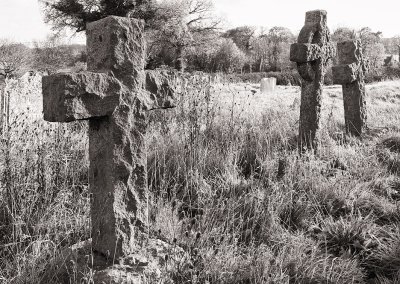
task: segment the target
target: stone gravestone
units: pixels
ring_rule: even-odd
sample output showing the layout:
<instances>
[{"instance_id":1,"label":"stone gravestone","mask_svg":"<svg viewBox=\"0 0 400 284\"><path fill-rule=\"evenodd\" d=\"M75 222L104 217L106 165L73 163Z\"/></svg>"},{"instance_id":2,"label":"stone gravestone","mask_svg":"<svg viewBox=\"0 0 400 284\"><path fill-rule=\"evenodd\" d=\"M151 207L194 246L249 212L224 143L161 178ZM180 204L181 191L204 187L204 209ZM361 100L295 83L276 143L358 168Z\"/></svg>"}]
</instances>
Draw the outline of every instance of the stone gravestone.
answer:
<instances>
[{"instance_id":1,"label":"stone gravestone","mask_svg":"<svg viewBox=\"0 0 400 284\"><path fill-rule=\"evenodd\" d=\"M276 78L263 78L261 81L261 83L260 90L262 94L265 94L273 92L275 90L276 82Z\"/></svg>"},{"instance_id":2,"label":"stone gravestone","mask_svg":"<svg viewBox=\"0 0 400 284\"><path fill-rule=\"evenodd\" d=\"M335 46L330 41L330 33L327 24L327 12L322 10L315 10L306 13L305 24L298 37L298 43L292 44L290 50L290 60L296 62L299 74L302 78L301 97L299 128L299 144L301 151L305 147L308 149L316 149L317 135L320 126L321 104L321 100L324 78L326 72L329 59L335 56L336 52Z\"/></svg>"},{"instance_id":3,"label":"stone gravestone","mask_svg":"<svg viewBox=\"0 0 400 284\"><path fill-rule=\"evenodd\" d=\"M140 250L147 235L147 188L145 138L148 110L169 105L169 101L144 91L145 75L144 69L145 57L144 26L143 21L111 16L87 25L88 72L76 73L63 73L43 77L43 107L45 120L53 122L68 122L78 120L89 120L89 155L90 163L89 178L91 195L92 245L94 256L115 263L127 256Z\"/></svg>"},{"instance_id":4,"label":"stone gravestone","mask_svg":"<svg viewBox=\"0 0 400 284\"><path fill-rule=\"evenodd\" d=\"M213 84L217 84L221 83L221 81L220 74L216 73L212 73L210 76L210 83Z\"/></svg>"},{"instance_id":5,"label":"stone gravestone","mask_svg":"<svg viewBox=\"0 0 400 284\"><path fill-rule=\"evenodd\" d=\"M364 59L361 46L361 42L358 40L348 40L350 41L339 42L337 46L339 61L339 65L332 68L333 76L333 80L335 84L341 84L343 91L344 108L345 118L346 132L355 136L360 136L363 132L366 126L367 115L366 111L365 88L364 77L368 67L368 62Z\"/></svg>"}]
</instances>

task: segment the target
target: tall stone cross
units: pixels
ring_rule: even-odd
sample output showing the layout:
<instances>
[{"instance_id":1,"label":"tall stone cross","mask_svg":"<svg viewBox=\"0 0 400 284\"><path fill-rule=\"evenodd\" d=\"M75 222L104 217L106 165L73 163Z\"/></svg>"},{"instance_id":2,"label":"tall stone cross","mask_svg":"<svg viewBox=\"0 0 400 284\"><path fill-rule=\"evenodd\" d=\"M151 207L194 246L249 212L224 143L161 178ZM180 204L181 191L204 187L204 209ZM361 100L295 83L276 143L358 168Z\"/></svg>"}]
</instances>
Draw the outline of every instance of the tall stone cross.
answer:
<instances>
[{"instance_id":1,"label":"tall stone cross","mask_svg":"<svg viewBox=\"0 0 400 284\"><path fill-rule=\"evenodd\" d=\"M316 137L320 125L321 105L321 100L324 78L327 68L328 60L336 55L336 51L335 47L330 41L330 33L327 24L327 12L322 10L315 10L306 13L305 24L298 37L298 43L292 44L290 50L290 60L296 62L299 74L302 78L301 99L299 127L299 145L302 150L304 146L308 149L315 148L317 144Z\"/></svg>"},{"instance_id":2,"label":"tall stone cross","mask_svg":"<svg viewBox=\"0 0 400 284\"><path fill-rule=\"evenodd\" d=\"M147 225L147 188L145 138L147 119L147 111L158 105L170 103L154 96L144 90L145 74L144 70L145 56L144 26L142 21L112 16L87 25L88 72L76 73L61 73L43 78L44 119L53 122L68 122L78 120L89 120L89 140L90 178L92 233L92 246L94 251L110 259L117 259L138 251L144 238Z\"/></svg>"},{"instance_id":3,"label":"tall stone cross","mask_svg":"<svg viewBox=\"0 0 400 284\"><path fill-rule=\"evenodd\" d=\"M339 61L339 65L332 68L333 76L333 80L335 84L341 84L343 91L344 108L346 132L355 136L360 136L363 132L366 126L367 114L366 110L365 89L364 76L368 69L368 62L364 57L362 52L361 43L359 40L350 40L348 41L339 42L337 45Z\"/></svg>"}]
</instances>

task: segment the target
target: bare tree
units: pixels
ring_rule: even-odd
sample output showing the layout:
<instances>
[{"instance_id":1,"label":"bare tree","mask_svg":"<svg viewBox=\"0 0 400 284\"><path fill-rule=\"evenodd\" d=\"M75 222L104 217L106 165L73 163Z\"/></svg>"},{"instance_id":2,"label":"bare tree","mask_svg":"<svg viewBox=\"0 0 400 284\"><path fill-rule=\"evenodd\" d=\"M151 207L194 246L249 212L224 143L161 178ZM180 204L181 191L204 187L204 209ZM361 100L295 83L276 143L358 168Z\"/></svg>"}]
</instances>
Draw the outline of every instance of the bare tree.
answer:
<instances>
[{"instance_id":1,"label":"bare tree","mask_svg":"<svg viewBox=\"0 0 400 284\"><path fill-rule=\"evenodd\" d=\"M47 72L49 73L53 73L60 69L66 68L68 66L73 65L75 57L73 56L71 46L63 45L61 39L56 35L51 35L53 36L48 36L46 40L39 42L38 41L34 42L33 55L32 66L33 64L34 69Z\"/></svg>"},{"instance_id":2,"label":"bare tree","mask_svg":"<svg viewBox=\"0 0 400 284\"><path fill-rule=\"evenodd\" d=\"M0 75L6 78L11 77L18 73L18 72L23 70L29 64L30 52L29 48L22 44L18 43L14 43L10 41L5 39L0 39Z\"/></svg>"},{"instance_id":3,"label":"bare tree","mask_svg":"<svg viewBox=\"0 0 400 284\"><path fill-rule=\"evenodd\" d=\"M264 69L267 63L268 59L268 51L269 47L268 44L268 40L264 33L264 31L262 31L261 35L253 39L251 46L253 47L251 56L252 54L253 61L256 66L255 67L257 68L258 72L262 72Z\"/></svg>"},{"instance_id":4,"label":"bare tree","mask_svg":"<svg viewBox=\"0 0 400 284\"><path fill-rule=\"evenodd\" d=\"M3 133L4 129L8 129L9 107L9 100L10 98L9 93L5 92L6 84L7 79L12 77L18 74L18 73L22 73L24 69L27 69L29 62L29 58L30 52L29 48L22 44L10 42L10 41L4 39L0 41L0 132Z\"/></svg>"},{"instance_id":5,"label":"bare tree","mask_svg":"<svg viewBox=\"0 0 400 284\"><path fill-rule=\"evenodd\" d=\"M213 13L213 6L211 0L176 0L172 1L161 1L156 8L156 15L150 23L150 28L148 33L149 51L149 57L157 57L157 54L163 54L168 53L175 68L182 70L185 66L185 51L189 48L195 46L203 45L207 43L212 39L216 37L216 32L219 28L221 22Z\"/></svg>"},{"instance_id":6,"label":"bare tree","mask_svg":"<svg viewBox=\"0 0 400 284\"><path fill-rule=\"evenodd\" d=\"M396 55L394 54L399 55L400 39L400 35L398 35L390 38L386 38L382 39L382 42L385 46L385 51L387 54Z\"/></svg>"},{"instance_id":7,"label":"bare tree","mask_svg":"<svg viewBox=\"0 0 400 284\"><path fill-rule=\"evenodd\" d=\"M382 31L374 32L368 27L364 27L359 30L356 30L344 27L341 27L336 29L333 33L332 37L333 41L339 42L341 41L359 39L361 42L361 46L366 56L369 60L370 64L370 72L374 72L383 65L384 59L385 48L383 44L382 37ZM337 63L337 58L335 58L333 62Z\"/></svg>"},{"instance_id":8,"label":"bare tree","mask_svg":"<svg viewBox=\"0 0 400 284\"><path fill-rule=\"evenodd\" d=\"M269 46L268 52L270 69L273 71L280 71L284 66L285 58L288 63L289 61L289 44L294 41L294 36L291 31L287 28L283 27L272 27L266 36L268 40Z\"/></svg>"},{"instance_id":9,"label":"bare tree","mask_svg":"<svg viewBox=\"0 0 400 284\"><path fill-rule=\"evenodd\" d=\"M333 41L338 42L344 41L347 40L355 39L357 38L357 34L355 30L345 27L339 27L333 31L332 38Z\"/></svg>"},{"instance_id":10,"label":"bare tree","mask_svg":"<svg viewBox=\"0 0 400 284\"><path fill-rule=\"evenodd\" d=\"M215 17L213 13L214 6L210 0L186 0L182 2L186 3L187 11L186 24L189 29L193 34L198 33L203 33L207 31L213 31L219 29L219 24L220 26L221 20Z\"/></svg>"},{"instance_id":11,"label":"bare tree","mask_svg":"<svg viewBox=\"0 0 400 284\"><path fill-rule=\"evenodd\" d=\"M365 49L370 45L380 43L382 38L382 32L378 31L379 32L372 32L372 31L369 27L365 27L357 31L357 38L359 38L361 40L362 48Z\"/></svg>"},{"instance_id":12,"label":"bare tree","mask_svg":"<svg viewBox=\"0 0 400 284\"><path fill-rule=\"evenodd\" d=\"M365 27L356 32L357 37L361 42L361 46L366 56L369 61L370 67L370 72L373 73L375 72L383 65L384 61L385 48L382 42L382 32L378 31L379 32L373 32L369 27Z\"/></svg>"}]
</instances>

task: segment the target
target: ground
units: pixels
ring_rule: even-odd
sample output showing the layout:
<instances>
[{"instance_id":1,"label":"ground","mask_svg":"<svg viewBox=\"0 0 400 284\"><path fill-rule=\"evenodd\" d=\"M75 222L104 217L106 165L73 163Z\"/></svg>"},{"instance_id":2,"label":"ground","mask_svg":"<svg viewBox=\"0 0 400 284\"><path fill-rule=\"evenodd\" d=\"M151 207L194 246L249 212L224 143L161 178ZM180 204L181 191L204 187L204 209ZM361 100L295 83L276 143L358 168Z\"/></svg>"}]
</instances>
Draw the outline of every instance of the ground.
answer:
<instances>
[{"instance_id":1,"label":"ground","mask_svg":"<svg viewBox=\"0 0 400 284\"><path fill-rule=\"evenodd\" d=\"M299 156L296 146L300 97L300 87L278 86L274 93L260 94L258 85L240 84L218 84L211 87L205 82L193 82L183 91L176 110L154 112L149 122L148 145L149 185L151 196L149 208L151 234L183 249L185 253L176 260L166 254L165 278L181 283L400 283L400 213L397 202L400 198L399 157L400 80L367 85L368 125L370 129L361 141L344 135L343 101L340 86L326 86L324 90L319 151ZM0 242L0 283L62 283L57 274L59 267L50 276L47 271L61 251L90 237L87 145L86 125L83 121L69 124L53 124L42 121L40 87L40 77L27 82L15 83L11 97L10 128L1 141ZM68 266L71 284L82 278L84 283L91 283L90 256L84 275Z\"/></svg>"}]
</instances>

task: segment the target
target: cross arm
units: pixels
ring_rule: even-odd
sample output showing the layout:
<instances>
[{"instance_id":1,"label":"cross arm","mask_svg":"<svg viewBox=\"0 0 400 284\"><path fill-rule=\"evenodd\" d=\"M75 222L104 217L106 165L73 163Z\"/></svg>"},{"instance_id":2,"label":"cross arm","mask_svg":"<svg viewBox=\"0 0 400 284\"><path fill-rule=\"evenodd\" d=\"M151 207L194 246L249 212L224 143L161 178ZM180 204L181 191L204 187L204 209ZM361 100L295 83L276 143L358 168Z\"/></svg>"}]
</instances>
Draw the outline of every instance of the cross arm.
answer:
<instances>
[{"instance_id":1,"label":"cross arm","mask_svg":"<svg viewBox=\"0 0 400 284\"><path fill-rule=\"evenodd\" d=\"M360 65L356 63L351 63L353 64L344 64L332 67L333 81L334 84L347 84L351 83L355 81L359 78L360 72L362 72Z\"/></svg>"},{"instance_id":2,"label":"cross arm","mask_svg":"<svg viewBox=\"0 0 400 284\"><path fill-rule=\"evenodd\" d=\"M364 58L361 47L361 42L358 40L350 40L346 41L340 42L337 45L338 49L339 61L340 65L332 67L333 78L334 84L346 84L351 83L361 78L367 72L369 68L369 64L368 60Z\"/></svg>"},{"instance_id":3,"label":"cross arm","mask_svg":"<svg viewBox=\"0 0 400 284\"><path fill-rule=\"evenodd\" d=\"M290 48L290 60L294 62L301 63L305 63L309 62L314 61L323 57L328 58L333 58L336 54L336 50L335 46L331 43L326 43L325 45L321 46L317 44L303 43L293 43Z\"/></svg>"},{"instance_id":4,"label":"cross arm","mask_svg":"<svg viewBox=\"0 0 400 284\"><path fill-rule=\"evenodd\" d=\"M294 62L301 63L305 63L317 60L321 52L321 48L317 44L297 43L296 43L291 45L290 50L290 60Z\"/></svg>"},{"instance_id":5,"label":"cross arm","mask_svg":"<svg viewBox=\"0 0 400 284\"><path fill-rule=\"evenodd\" d=\"M43 77L42 82L44 120L54 122L68 122L78 120L82 120L109 115L112 113L119 103L119 101L123 88L119 81L115 78L109 75L102 73L83 72L79 73L61 73Z\"/></svg>"},{"instance_id":6,"label":"cross arm","mask_svg":"<svg viewBox=\"0 0 400 284\"><path fill-rule=\"evenodd\" d=\"M176 104L176 91L168 75L158 71L148 70L146 72L146 80L145 87L146 91L142 92L142 95L148 98L147 102L148 110L161 109L174 108Z\"/></svg>"}]
</instances>

